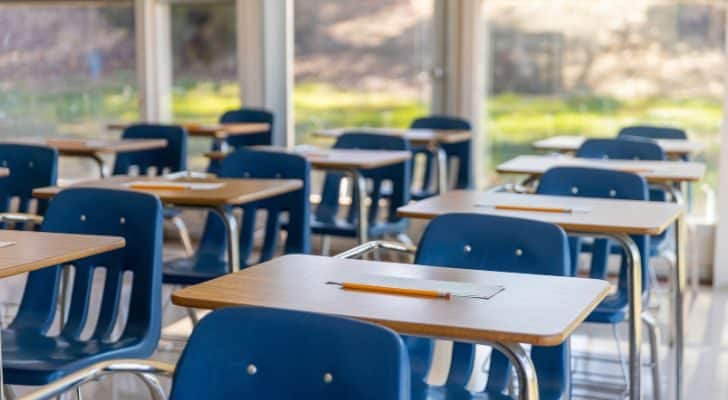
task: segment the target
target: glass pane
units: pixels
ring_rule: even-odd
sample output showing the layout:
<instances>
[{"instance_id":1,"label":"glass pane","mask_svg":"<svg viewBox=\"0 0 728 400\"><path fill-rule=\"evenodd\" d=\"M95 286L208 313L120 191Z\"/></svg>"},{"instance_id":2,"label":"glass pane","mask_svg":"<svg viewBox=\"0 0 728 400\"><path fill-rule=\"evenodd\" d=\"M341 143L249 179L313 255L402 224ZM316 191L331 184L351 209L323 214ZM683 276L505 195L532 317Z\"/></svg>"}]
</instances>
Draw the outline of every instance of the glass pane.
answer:
<instances>
[{"instance_id":1,"label":"glass pane","mask_svg":"<svg viewBox=\"0 0 728 400\"><path fill-rule=\"evenodd\" d=\"M532 152L530 144L537 139L557 135L578 135L614 137L622 126L637 124L649 124L675 126L686 130L690 138L704 142L708 150L698 158L708 163L708 193L716 190L722 104L725 94L724 82L725 58L724 48L725 14L723 5L708 2L648 0L617 0L606 2L535 0L524 2L504 0L488 0L483 4L489 38L489 87L487 103L487 124L491 145L491 160L494 165L520 154ZM696 185L693 212L705 211L705 197L700 186Z\"/></svg>"},{"instance_id":2,"label":"glass pane","mask_svg":"<svg viewBox=\"0 0 728 400\"><path fill-rule=\"evenodd\" d=\"M0 5L0 109L0 136L8 137L68 134L90 137L104 134L107 121L135 121L139 119L139 101L135 74L136 60L134 14L131 4L108 6L47 5ZM93 174L94 166L64 158L61 167L63 176Z\"/></svg>"},{"instance_id":3,"label":"glass pane","mask_svg":"<svg viewBox=\"0 0 728 400\"><path fill-rule=\"evenodd\" d=\"M172 9L173 81L173 119L178 122L215 123L225 111L240 107L240 96L237 78L236 17L234 0L204 4L173 4ZM210 149L210 140L193 138L189 142L190 160L190 168L204 168L208 161L201 155Z\"/></svg>"},{"instance_id":4,"label":"glass pane","mask_svg":"<svg viewBox=\"0 0 728 400\"><path fill-rule=\"evenodd\" d=\"M310 143L316 141L309 133L317 128L355 126L382 126L407 127L415 117L428 113L431 93L430 71L432 67L433 33L433 0L373 0L364 2L351 0L296 0L295 5L295 85L294 100L297 143Z\"/></svg>"}]
</instances>

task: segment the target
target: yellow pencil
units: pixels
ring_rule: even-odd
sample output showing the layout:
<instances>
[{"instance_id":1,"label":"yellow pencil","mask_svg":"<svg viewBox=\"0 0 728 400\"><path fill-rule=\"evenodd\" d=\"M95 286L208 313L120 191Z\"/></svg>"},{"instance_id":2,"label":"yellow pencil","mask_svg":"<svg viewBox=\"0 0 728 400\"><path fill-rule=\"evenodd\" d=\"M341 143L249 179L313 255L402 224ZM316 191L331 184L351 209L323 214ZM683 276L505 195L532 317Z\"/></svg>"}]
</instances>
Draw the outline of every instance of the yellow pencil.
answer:
<instances>
[{"instance_id":1,"label":"yellow pencil","mask_svg":"<svg viewBox=\"0 0 728 400\"><path fill-rule=\"evenodd\" d=\"M137 190L161 190L180 191L187 190L189 186L183 185L158 185L148 184L150 185L144 184L134 184L129 187Z\"/></svg>"},{"instance_id":2,"label":"yellow pencil","mask_svg":"<svg viewBox=\"0 0 728 400\"><path fill-rule=\"evenodd\" d=\"M342 289L364 291L393 294L424 297L441 298L450 299L450 293L431 290L420 289L402 288L376 285L351 282L342 282L340 285Z\"/></svg>"},{"instance_id":3,"label":"yellow pencil","mask_svg":"<svg viewBox=\"0 0 728 400\"><path fill-rule=\"evenodd\" d=\"M550 213L570 213L573 211L567 208L551 207L524 206L512 205L495 205L494 208L498 210L523 211L549 212Z\"/></svg>"}]
</instances>

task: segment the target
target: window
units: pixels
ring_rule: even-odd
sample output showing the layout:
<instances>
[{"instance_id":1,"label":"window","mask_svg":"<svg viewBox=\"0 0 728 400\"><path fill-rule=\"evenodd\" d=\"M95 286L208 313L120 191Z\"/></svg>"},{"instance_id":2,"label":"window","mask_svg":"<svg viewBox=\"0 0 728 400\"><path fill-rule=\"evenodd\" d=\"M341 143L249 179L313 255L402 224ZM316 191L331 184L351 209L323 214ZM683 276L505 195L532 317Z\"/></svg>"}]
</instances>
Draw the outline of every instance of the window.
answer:
<instances>
[{"instance_id":1,"label":"window","mask_svg":"<svg viewBox=\"0 0 728 400\"><path fill-rule=\"evenodd\" d=\"M105 132L105 124L110 121L135 121L139 119L139 101L135 73L136 61L134 15L131 3L120 3L110 6L46 5L0 5L0 117L0 137L41 136L66 134L89 137L98 136ZM95 170L76 160L64 159L61 165L64 175L78 176Z\"/></svg>"},{"instance_id":2,"label":"window","mask_svg":"<svg viewBox=\"0 0 728 400\"><path fill-rule=\"evenodd\" d=\"M483 4L489 38L489 83L486 126L491 140L492 162L496 164L520 154L531 152L530 144L536 139L556 135L578 135L614 137L622 126L634 124L650 124L674 126L686 129L690 138L706 142L707 150L701 157L708 165L707 183L710 191L716 188L723 100L725 96L724 80L725 60L724 48L725 14L723 6L709 2L645 0L617 0L606 3L573 0L516 2L507 0L489 0ZM705 204L701 189L697 187L693 210L701 212Z\"/></svg>"},{"instance_id":3,"label":"window","mask_svg":"<svg viewBox=\"0 0 728 400\"><path fill-rule=\"evenodd\" d=\"M407 127L413 119L429 112L431 85L429 72L432 68L433 38L433 0L377 0L364 2L351 0L295 0L295 78L294 101L297 143L309 143L317 140L308 134L317 128L357 126L376 126Z\"/></svg>"},{"instance_id":4,"label":"window","mask_svg":"<svg viewBox=\"0 0 728 400\"><path fill-rule=\"evenodd\" d=\"M173 69L172 108L174 122L212 123L216 122L225 111L240 107L240 96L237 75L236 14L234 1L220 1L201 4L180 3L171 5L172 21L171 25ZM209 139L191 138L189 146L191 168L204 168L208 161L201 155L210 148Z\"/></svg>"}]
</instances>

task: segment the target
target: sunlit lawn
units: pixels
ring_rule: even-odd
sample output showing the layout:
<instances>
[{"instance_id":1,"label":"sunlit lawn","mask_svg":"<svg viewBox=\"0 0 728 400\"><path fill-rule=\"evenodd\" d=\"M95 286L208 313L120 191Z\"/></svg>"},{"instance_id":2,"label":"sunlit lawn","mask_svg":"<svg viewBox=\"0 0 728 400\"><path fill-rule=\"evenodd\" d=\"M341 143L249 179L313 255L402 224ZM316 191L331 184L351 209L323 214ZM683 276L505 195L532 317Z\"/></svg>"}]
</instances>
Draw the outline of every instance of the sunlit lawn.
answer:
<instances>
[{"instance_id":1,"label":"sunlit lawn","mask_svg":"<svg viewBox=\"0 0 728 400\"><path fill-rule=\"evenodd\" d=\"M628 101L596 96L576 97L545 97L502 94L487 100L486 133L492 153L489 161L492 166L515 155L530 152L530 143L537 139L558 134L581 134L591 136L614 136L621 126L637 123L645 123L676 126L686 129L693 138L706 142L709 146L704 158L708 161L710 171L707 182L715 183L718 154L718 144L722 110L720 99L699 98L679 99L657 98L644 98ZM427 113L426 104L400 93L345 90L324 84L307 83L295 85L294 100L297 142L311 142L315 140L308 134L316 128L354 126L379 126L406 127L415 118ZM86 135L97 134L105 122L113 120L134 121L138 119L137 95L133 84L123 85L95 86L93 90L32 93L0 93L0 122L26 119L33 114L33 121L48 121L55 131ZM223 111L239 106L238 87L233 81L225 84L189 80L175 85L172 95L172 107L176 121L214 122ZM191 147L192 153L201 153L209 145L203 141L194 141Z\"/></svg>"}]
</instances>

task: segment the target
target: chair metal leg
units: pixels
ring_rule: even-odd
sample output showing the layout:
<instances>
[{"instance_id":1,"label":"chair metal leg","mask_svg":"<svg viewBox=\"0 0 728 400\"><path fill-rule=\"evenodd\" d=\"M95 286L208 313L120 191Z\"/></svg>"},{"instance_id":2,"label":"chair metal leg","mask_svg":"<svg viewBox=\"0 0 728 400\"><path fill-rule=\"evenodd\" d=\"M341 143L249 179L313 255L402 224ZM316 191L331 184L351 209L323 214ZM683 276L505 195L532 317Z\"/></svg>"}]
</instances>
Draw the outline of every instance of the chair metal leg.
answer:
<instances>
[{"instance_id":1,"label":"chair metal leg","mask_svg":"<svg viewBox=\"0 0 728 400\"><path fill-rule=\"evenodd\" d=\"M623 380L628 386L629 382L629 376L628 371L627 362L624 357L620 344L621 342L618 330L617 324L612 324L612 330L613 336L615 340L616 348L620 367L622 374Z\"/></svg>"},{"instance_id":2,"label":"chair metal leg","mask_svg":"<svg viewBox=\"0 0 728 400\"><path fill-rule=\"evenodd\" d=\"M191 308L186 308L186 311L192 323L193 327L194 327L198 324L199 320L199 319L196 313L195 309Z\"/></svg>"},{"instance_id":3,"label":"chair metal leg","mask_svg":"<svg viewBox=\"0 0 728 400\"><path fill-rule=\"evenodd\" d=\"M138 373L137 376L144 381L150 393L151 398L154 400L166 400L166 396L162 387L160 383L156 377L152 374L148 373Z\"/></svg>"},{"instance_id":4,"label":"chair metal leg","mask_svg":"<svg viewBox=\"0 0 728 400\"><path fill-rule=\"evenodd\" d=\"M642 319L647 332L650 348L650 360L652 377L653 391L653 400L661 400L660 368L659 367L659 327L656 321L651 314L643 313Z\"/></svg>"},{"instance_id":5,"label":"chair metal leg","mask_svg":"<svg viewBox=\"0 0 728 400\"><path fill-rule=\"evenodd\" d=\"M23 400L45 400L70 391L90 381L97 380L103 376L120 373L130 373L140 377L148 387L153 400L165 400L165 394L155 375L166 376L173 376L175 366L151 360L138 360L130 359L125 360L106 361L98 363L42 386L33 391L23 395Z\"/></svg>"},{"instance_id":6,"label":"chair metal leg","mask_svg":"<svg viewBox=\"0 0 728 400\"><path fill-rule=\"evenodd\" d=\"M184 247L186 255L189 257L194 254L194 249L193 249L190 236L189 231L183 219L178 216L173 216L172 221L176 227L180 236L180 239Z\"/></svg>"},{"instance_id":7,"label":"chair metal leg","mask_svg":"<svg viewBox=\"0 0 728 400\"><path fill-rule=\"evenodd\" d=\"M402 243L409 246L414 246L414 244L410 237L405 233L400 233L396 235L396 239Z\"/></svg>"}]
</instances>

